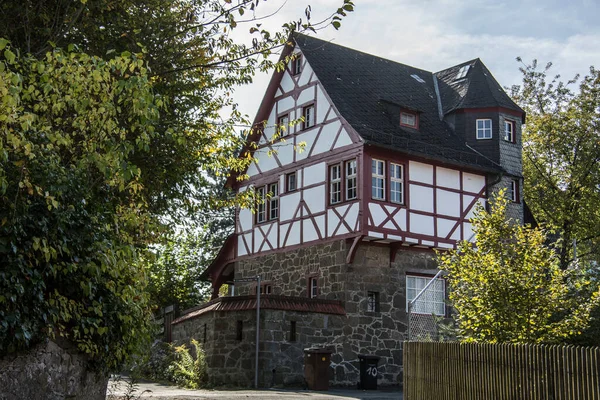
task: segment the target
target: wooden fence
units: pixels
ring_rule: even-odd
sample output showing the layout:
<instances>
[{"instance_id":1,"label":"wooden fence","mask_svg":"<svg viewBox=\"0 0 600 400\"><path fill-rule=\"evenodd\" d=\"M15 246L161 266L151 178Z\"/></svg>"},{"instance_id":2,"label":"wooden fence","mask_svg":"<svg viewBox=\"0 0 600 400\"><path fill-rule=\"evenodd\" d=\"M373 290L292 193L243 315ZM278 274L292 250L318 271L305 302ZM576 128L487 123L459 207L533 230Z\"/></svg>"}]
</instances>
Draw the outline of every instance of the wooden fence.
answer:
<instances>
[{"instance_id":1,"label":"wooden fence","mask_svg":"<svg viewBox=\"0 0 600 400\"><path fill-rule=\"evenodd\" d=\"M600 400L600 348L591 347L496 344L472 344L417 342L404 342L404 400L580 400Z\"/></svg>"}]
</instances>

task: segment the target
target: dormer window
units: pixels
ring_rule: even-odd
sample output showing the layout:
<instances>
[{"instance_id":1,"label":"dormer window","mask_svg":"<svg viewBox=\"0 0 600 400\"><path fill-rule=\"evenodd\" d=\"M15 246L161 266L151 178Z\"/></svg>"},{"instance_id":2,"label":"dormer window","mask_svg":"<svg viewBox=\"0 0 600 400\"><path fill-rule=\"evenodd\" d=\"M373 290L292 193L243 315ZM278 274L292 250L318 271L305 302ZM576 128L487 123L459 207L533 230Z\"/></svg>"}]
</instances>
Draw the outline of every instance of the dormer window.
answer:
<instances>
[{"instance_id":1,"label":"dormer window","mask_svg":"<svg viewBox=\"0 0 600 400\"><path fill-rule=\"evenodd\" d=\"M406 111L401 111L400 116L400 125L416 129L418 125L418 119L416 114Z\"/></svg>"},{"instance_id":2,"label":"dormer window","mask_svg":"<svg viewBox=\"0 0 600 400\"><path fill-rule=\"evenodd\" d=\"M300 54L296 54L293 59L292 58L291 65L292 75L297 75L301 73L302 69L302 57Z\"/></svg>"},{"instance_id":3,"label":"dormer window","mask_svg":"<svg viewBox=\"0 0 600 400\"><path fill-rule=\"evenodd\" d=\"M477 119L476 122L477 133L476 136L477 139L491 139L492 137L492 120L490 119Z\"/></svg>"}]
</instances>

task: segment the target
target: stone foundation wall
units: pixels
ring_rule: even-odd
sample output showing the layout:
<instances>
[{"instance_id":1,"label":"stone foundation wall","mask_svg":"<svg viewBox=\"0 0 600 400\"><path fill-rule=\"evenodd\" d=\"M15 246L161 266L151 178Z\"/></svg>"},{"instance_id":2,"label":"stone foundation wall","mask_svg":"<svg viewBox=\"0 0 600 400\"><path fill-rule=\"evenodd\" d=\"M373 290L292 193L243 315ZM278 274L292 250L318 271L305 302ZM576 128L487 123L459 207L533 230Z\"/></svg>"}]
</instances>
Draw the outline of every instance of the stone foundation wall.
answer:
<instances>
[{"instance_id":1,"label":"stone foundation wall","mask_svg":"<svg viewBox=\"0 0 600 400\"><path fill-rule=\"evenodd\" d=\"M82 355L61 347L53 341L47 340L26 353L15 356L3 356L0 360L0 400L31 400L35 399L58 400L66 399L85 400L105 400L108 380L107 376L100 375L88 370L86 357Z\"/></svg>"},{"instance_id":2,"label":"stone foundation wall","mask_svg":"<svg viewBox=\"0 0 600 400\"><path fill-rule=\"evenodd\" d=\"M364 242L359 245L352 264L345 263L349 245L344 241L338 241L281 253L276 253L237 262L235 273L236 279L260 275L263 281L271 285L273 294L295 296L308 296L308 278L314 276L318 279L319 291L318 298L339 300L344 302L347 315L345 318L315 314L295 315L289 312L267 312L264 322L272 333L266 333L260 347L266 351L261 380L268 383L272 380L272 369L276 370L275 382L289 384L299 381L294 377L299 367L296 361L278 363L276 354L282 353L292 359L302 360L302 348L315 344L328 346L333 350L331 383L335 385L355 386L359 379L358 354L373 354L381 357L378 383L383 386L400 384L402 377L402 343L406 336L406 274L411 272L433 274L437 272L433 252L400 249L391 265L389 246L375 245ZM214 331L228 330L235 332L236 317L229 313L224 313L215 318ZM291 345L285 338L292 318L297 318L298 342ZM367 312L368 291L377 293L379 300L379 311ZM250 294L253 290L252 284L237 284L235 290L236 295ZM221 336L216 342L220 345L229 339ZM238 346L240 353L251 350ZM251 315L246 323L253 324Z\"/></svg>"},{"instance_id":3,"label":"stone foundation wall","mask_svg":"<svg viewBox=\"0 0 600 400\"><path fill-rule=\"evenodd\" d=\"M304 348L316 346L335 348L341 337L346 318L342 316L290 311L262 309L260 321L261 326L259 353L259 387L284 386L295 386L300 387L304 385ZM209 369L209 382L214 385L231 385L250 388L254 384L256 319L256 310L246 311L209 312L173 325L173 337L176 342L187 342L193 338L203 343ZM296 336L295 340L290 336L292 320L296 325ZM242 321L242 336L240 341L237 335L238 321ZM204 328L205 324L212 334L203 342ZM331 377L335 374L335 365L331 370Z\"/></svg>"}]
</instances>

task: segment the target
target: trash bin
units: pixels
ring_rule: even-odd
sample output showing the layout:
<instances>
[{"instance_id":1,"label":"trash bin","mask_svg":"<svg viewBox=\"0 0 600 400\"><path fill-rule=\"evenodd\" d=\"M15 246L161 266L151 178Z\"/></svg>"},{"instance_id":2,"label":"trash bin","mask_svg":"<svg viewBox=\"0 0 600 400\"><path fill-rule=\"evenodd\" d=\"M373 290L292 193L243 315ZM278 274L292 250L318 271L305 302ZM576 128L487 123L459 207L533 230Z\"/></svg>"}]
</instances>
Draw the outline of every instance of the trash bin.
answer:
<instances>
[{"instance_id":1,"label":"trash bin","mask_svg":"<svg viewBox=\"0 0 600 400\"><path fill-rule=\"evenodd\" d=\"M327 391L329 382L329 373L330 361L332 350L321 348L306 348L304 351L304 371L305 379L309 389L312 390Z\"/></svg>"},{"instance_id":2,"label":"trash bin","mask_svg":"<svg viewBox=\"0 0 600 400\"><path fill-rule=\"evenodd\" d=\"M367 355L359 354L360 368L360 379L359 388L365 390L376 390L377 388L378 364L380 357L373 355Z\"/></svg>"}]
</instances>

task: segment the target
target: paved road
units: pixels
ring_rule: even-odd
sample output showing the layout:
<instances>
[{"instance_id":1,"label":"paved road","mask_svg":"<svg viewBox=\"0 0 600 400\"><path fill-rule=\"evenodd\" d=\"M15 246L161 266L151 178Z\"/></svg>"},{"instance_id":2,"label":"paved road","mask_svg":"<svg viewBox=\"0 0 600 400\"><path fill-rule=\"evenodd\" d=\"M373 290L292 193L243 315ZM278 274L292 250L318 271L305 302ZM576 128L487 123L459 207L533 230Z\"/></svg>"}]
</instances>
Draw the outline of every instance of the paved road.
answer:
<instances>
[{"instance_id":1,"label":"paved road","mask_svg":"<svg viewBox=\"0 0 600 400\"><path fill-rule=\"evenodd\" d=\"M326 392L319 392L304 390L271 389L259 390L190 390L154 383L145 382L139 383L136 391L131 396L127 396L127 386L123 381L119 382L110 381L107 400L142 399L167 400L216 399L220 400L259 399L300 400L355 400L359 399L372 400L402 400L402 394L399 389L391 390L385 390L367 391L347 389L331 389Z\"/></svg>"}]
</instances>

